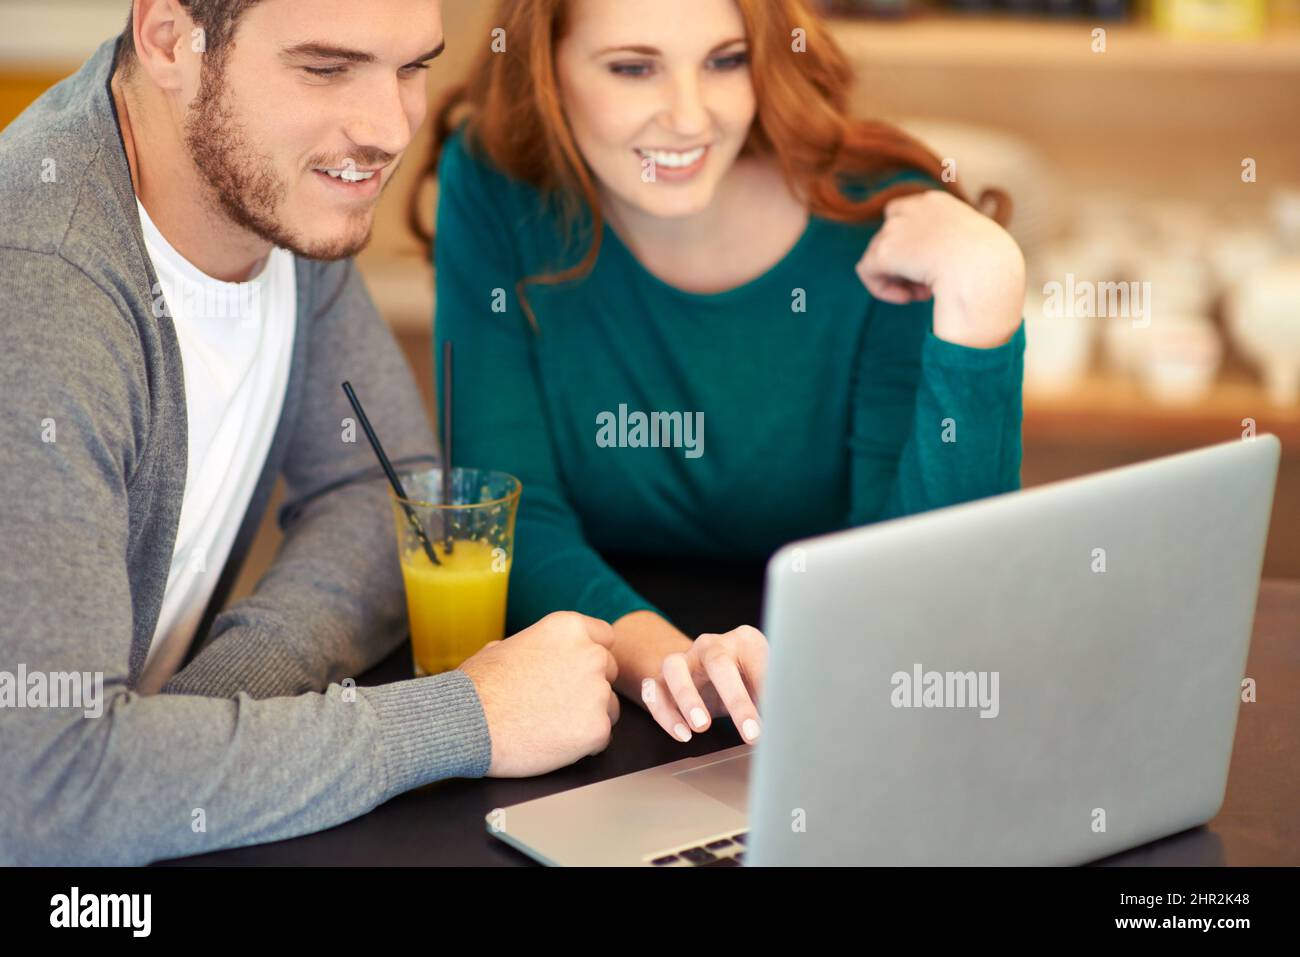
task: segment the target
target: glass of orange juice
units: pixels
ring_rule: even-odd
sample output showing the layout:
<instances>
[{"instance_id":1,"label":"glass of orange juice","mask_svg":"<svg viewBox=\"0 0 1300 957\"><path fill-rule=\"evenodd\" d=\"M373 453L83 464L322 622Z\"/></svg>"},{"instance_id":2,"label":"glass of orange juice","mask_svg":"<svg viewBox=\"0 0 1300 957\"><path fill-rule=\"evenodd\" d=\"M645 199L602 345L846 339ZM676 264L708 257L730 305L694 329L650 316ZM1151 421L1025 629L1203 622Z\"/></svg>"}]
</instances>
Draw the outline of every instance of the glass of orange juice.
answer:
<instances>
[{"instance_id":1,"label":"glass of orange juice","mask_svg":"<svg viewBox=\"0 0 1300 957\"><path fill-rule=\"evenodd\" d=\"M508 581L513 555L515 521L522 485L514 476L498 471L456 467L451 470L450 492L445 501L440 468L398 474L407 497L403 499L390 490L406 597L415 674L420 677L454 669L490 642L504 638ZM418 520L428 542L422 539L408 516L408 509Z\"/></svg>"}]
</instances>

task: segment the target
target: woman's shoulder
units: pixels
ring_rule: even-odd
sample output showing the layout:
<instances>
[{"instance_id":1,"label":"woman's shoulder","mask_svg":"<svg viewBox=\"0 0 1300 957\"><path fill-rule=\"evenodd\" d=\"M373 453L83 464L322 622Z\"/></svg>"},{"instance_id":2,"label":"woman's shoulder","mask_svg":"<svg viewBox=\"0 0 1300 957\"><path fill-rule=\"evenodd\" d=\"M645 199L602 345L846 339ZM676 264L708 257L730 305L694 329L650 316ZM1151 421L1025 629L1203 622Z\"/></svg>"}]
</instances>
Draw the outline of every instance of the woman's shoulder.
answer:
<instances>
[{"instance_id":1,"label":"woman's shoulder","mask_svg":"<svg viewBox=\"0 0 1300 957\"><path fill-rule=\"evenodd\" d=\"M457 194L466 205L496 209L518 228L548 226L554 215L554 199L548 199L538 187L512 175L498 166L483 146L475 141L471 130L463 123L445 141L438 166L439 190Z\"/></svg>"},{"instance_id":2,"label":"woman's shoulder","mask_svg":"<svg viewBox=\"0 0 1300 957\"><path fill-rule=\"evenodd\" d=\"M840 174L838 182L841 193L847 198L856 202L862 202L891 187L903 183L916 183L935 189L944 189L943 184L932 175L922 170L914 168L899 169L864 173L850 173Z\"/></svg>"},{"instance_id":3,"label":"woman's shoulder","mask_svg":"<svg viewBox=\"0 0 1300 957\"><path fill-rule=\"evenodd\" d=\"M495 165L483 147L475 142L467 126L463 124L452 132L444 144L438 166L439 183L466 186L476 185L489 189L494 193L501 193L520 185Z\"/></svg>"},{"instance_id":4,"label":"woman's shoulder","mask_svg":"<svg viewBox=\"0 0 1300 957\"><path fill-rule=\"evenodd\" d=\"M572 228L568 228L560 197L512 175L498 166L483 146L475 141L472 130L462 124L445 141L438 165L438 204L439 230L467 230L472 226L482 234L492 233L495 241L511 247L519 258L519 267L525 274L562 268L556 262L567 262L567 257L581 254L582 245L574 246L575 242L589 236L586 215L580 215Z\"/></svg>"}]
</instances>

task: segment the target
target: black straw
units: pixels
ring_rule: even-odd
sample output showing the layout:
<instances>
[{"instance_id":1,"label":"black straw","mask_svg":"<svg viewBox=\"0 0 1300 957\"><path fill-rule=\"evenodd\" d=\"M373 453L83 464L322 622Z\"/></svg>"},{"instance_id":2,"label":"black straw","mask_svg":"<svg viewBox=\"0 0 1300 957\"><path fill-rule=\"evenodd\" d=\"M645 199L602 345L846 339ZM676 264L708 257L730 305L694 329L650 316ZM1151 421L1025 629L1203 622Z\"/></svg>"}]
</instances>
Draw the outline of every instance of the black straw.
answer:
<instances>
[{"instance_id":1,"label":"black straw","mask_svg":"<svg viewBox=\"0 0 1300 957\"><path fill-rule=\"evenodd\" d=\"M442 494L443 506L451 506L452 445L453 441L452 426L453 362L453 349L451 340L445 340L443 350L443 391L441 407L443 427ZM444 545L446 553L452 553L453 545L449 527L445 525L446 535Z\"/></svg>"},{"instance_id":2,"label":"black straw","mask_svg":"<svg viewBox=\"0 0 1300 957\"><path fill-rule=\"evenodd\" d=\"M404 510L407 517L422 545L426 554L435 565L441 564L435 553L427 536L414 511L406 501L407 495L392 465L370 423L358 398L349 382L345 381L342 386L382 467Z\"/></svg>"}]
</instances>

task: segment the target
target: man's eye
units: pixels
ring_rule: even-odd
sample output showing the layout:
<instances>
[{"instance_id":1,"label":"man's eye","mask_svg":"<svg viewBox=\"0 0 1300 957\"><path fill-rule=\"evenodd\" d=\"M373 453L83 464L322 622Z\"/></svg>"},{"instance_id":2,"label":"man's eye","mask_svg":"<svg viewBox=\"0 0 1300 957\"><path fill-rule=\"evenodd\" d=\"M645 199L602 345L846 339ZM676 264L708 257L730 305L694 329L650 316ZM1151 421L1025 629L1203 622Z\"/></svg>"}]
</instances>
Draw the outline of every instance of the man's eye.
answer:
<instances>
[{"instance_id":1,"label":"man's eye","mask_svg":"<svg viewBox=\"0 0 1300 957\"><path fill-rule=\"evenodd\" d=\"M412 76L416 75L421 71L425 71L429 69L428 63L418 63L416 64L411 64L401 68L401 72L408 76Z\"/></svg>"},{"instance_id":2,"label":"man's eye","mask_svg":"<svg viewBox=\"0 0 1300 957\"><path fill-rule=\"evenodd\" d=\"M648 75L651 69L650 65L645 63L614 63L609 66L610 72L616 75L630 77L642 77Z\"/></svg>"},{"instance_id":3,"label":"man's eye","mask_svg":"<svg viewBox=\"0 0 1300 957\"><path fill-rule=\"evenodd\" d=\"M304 67L305 72L313 76L325 78L334 77L343 74L346 68L342 67L327 67L323 68L317 67Z\"/></svg>"},{"instance_id":4,"label":"man's eye","mask_svg":"<svg viewBox=\"0 0 1300 957\"><path fill-rule=\"evenodd\" d=\"M747 61L747 51L740 51L740 52L729 54L715 58L712 62L715 69L722 70L729 70L736 69L744 65Z\"/></svg>"}]
</instances>

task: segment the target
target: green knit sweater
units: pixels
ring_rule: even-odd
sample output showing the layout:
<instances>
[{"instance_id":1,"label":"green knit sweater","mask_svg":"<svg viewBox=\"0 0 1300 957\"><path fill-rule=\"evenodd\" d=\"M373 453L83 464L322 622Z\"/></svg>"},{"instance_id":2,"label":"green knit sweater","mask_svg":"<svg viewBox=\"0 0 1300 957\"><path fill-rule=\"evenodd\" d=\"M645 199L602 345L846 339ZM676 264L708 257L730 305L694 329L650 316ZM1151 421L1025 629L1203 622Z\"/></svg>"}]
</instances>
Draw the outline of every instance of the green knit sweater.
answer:
<instances>
[{"instance_id":1,"label":"green knit sweater","mask_svg":"<svg viewBox=\"0 0 1300 957\"><path fill-rule=\"evenodd\" d=\"M682 291L649 274L607 225L598 262L588 278L558 286L530 285L524 290L541 332L532 332L515 293L517 280L577 262L592 232L585 216L567 245L553 203L468 150L460 132L449 142L439 167L440 199L436 224L437 356L448 338L455 348L455 454L460 464L506 470L523 482L509 601L508 630L518 629L554 610L573 609L611 621L636 609L654 609L604 562L602 551L758 559L793 539L967 501L1019 488L1023 322L1008 343L988 350L957 345L932 334L932 302L896 306L873 299L853 270L880 222L848 225L814 217L791 251L765 274L716 295Z\"/></svg>"}]
</instances>

